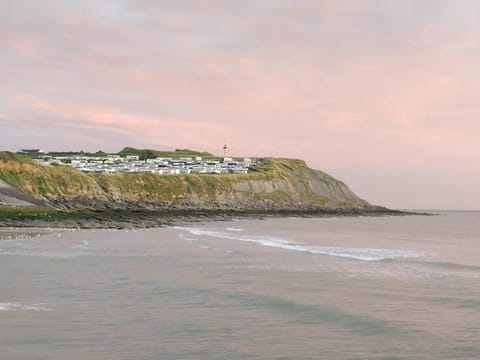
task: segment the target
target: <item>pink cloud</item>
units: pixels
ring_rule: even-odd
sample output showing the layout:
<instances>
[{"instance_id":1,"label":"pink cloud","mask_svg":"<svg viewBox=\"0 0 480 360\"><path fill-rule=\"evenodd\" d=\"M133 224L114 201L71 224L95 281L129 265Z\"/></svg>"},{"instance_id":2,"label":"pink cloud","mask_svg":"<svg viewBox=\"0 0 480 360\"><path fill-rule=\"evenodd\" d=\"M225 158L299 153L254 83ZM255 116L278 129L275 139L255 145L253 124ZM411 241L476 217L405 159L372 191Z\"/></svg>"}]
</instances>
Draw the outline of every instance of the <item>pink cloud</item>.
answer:
<instances>
[{"instance_id":1,"label":"pink cloud","mask_svg":"<svg viewBox=\"0 0 480 360\"><path fill-rule=\"evenodd\" d=\"M0 35L0 39L4 40L8 46L21 56L29 58L38 58L38 50L35 43L34 38L24 33L17 31L8 31Z\"/></svg>"},{"instance_id":2,"label":"pink cloud","mask_svg":"<svg viewBox=\"0 0 480 360\"><path fill-rule=\"evenodd\" d=\"M115 133L151 140L160 137L163 144L169 144L173 147L180 146L172 139L178 139L179 143L211 146L212 142L222 143L230 130L216 123L204 122L200 123L183 119L149 116L126 112L117 108L93 106L88 104L65 102L53 102L31 96L15 95L14 100L18 106L30 108L38 112L55 115L56 123L72 128L109 131Z\"/></svg>"}]
</instances>

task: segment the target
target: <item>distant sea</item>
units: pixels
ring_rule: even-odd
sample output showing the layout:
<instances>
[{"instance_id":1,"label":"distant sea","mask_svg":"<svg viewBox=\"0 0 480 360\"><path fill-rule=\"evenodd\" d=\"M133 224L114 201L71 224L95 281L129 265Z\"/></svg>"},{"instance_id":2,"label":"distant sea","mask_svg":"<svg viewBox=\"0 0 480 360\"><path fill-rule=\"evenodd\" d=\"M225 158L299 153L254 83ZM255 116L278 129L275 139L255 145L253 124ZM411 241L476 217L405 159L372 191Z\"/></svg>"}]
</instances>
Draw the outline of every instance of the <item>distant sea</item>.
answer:
<instances>
[{"instance_id":1,"label":"distant sea","mask_svg":"<svg viewBox=\"0 0 480 360\"><path fill-rule=\"evenodd\" d=\"M202 223L166 228L139 230L64 231L58 230L44 234L3 234L0 243L0 360L58 359L81 360L180 359L370 359L480 359L480 212L441 212L437 216L351 217L327 218L280 218Z\"/></svg>"}]
</instances>

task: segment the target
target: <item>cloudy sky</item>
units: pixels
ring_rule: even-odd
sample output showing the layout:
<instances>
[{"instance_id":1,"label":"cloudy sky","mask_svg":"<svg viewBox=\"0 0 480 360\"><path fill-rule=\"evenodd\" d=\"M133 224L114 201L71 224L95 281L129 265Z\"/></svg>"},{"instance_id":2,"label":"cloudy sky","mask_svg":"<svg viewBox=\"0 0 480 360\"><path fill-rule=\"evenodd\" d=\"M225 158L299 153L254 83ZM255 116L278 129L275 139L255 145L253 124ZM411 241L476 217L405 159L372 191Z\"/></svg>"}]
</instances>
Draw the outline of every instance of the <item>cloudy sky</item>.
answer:
<instances>
[{"instance_id":1,"label":"cloudy sky","mask_svg":"<svg viewBox=\"0 0 480 360\"><path fill-rule=\"evenodd\" d=\"M312 167L324 170L346 182L356 193L373 203L399 208L480 209L480 1L474 0L161 0L58 0L0 0L0 148L12 150L28 147L39 147L48 150L92 150L118 151L125 145L161 149L192 148L220 154L224 142L229 145L231 155L302 157Z\"/></svg>"}]
</instances>

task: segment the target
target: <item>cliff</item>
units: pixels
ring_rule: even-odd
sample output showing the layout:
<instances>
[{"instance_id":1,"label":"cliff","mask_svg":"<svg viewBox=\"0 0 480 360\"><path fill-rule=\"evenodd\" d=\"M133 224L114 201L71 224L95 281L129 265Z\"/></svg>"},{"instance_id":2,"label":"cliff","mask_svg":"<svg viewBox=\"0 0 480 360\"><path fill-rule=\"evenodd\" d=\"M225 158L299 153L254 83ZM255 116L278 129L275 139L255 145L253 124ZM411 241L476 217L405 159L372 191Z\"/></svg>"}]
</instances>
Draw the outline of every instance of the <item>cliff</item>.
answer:
<instances>
[{"instance_id":1,"label":"cliff","mask_svg":"<svg viewBox=\"0 0 480 360\"><path fill-rule=\"evenodd\" d=\"M211 175L196 174L184 175L162 175L143 173L102 174L82 173L68 166L56 165L40 165L28 158L3 151L0 155L0 179L18 191L33 204L46 206L61 210L122 210L193 209L258 210L262 211L275 210L350 209L366 209L375 208L355 195L345 184L320 171L311 169L301 160L266 158L247 174L233 174Z\"/></svg>"}]
</instances>

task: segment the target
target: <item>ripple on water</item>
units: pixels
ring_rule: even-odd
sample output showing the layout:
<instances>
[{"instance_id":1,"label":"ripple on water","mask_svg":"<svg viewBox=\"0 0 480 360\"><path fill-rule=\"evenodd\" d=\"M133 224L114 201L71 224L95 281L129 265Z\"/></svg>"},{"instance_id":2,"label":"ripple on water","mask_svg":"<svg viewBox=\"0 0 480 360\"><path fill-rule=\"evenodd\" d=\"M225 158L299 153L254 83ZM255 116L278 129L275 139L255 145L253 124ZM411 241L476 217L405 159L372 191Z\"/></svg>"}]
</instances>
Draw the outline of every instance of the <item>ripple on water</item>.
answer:
<instances>
[{"instance_id":1,"label":"ripple on water","mask_svg":"<svg viewBox=\"0 0 480 360\"><path fill-rule=\"evenodd\" d=\"M5 303L0 303L0 311L9 311L13 312L20 311L52 311L52 309L45 306L47 304L39 303L31 303L33 304L14 302L3 302Z\"/></svg>"}]
</instances>

